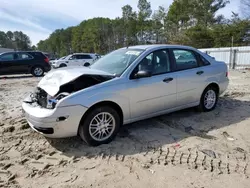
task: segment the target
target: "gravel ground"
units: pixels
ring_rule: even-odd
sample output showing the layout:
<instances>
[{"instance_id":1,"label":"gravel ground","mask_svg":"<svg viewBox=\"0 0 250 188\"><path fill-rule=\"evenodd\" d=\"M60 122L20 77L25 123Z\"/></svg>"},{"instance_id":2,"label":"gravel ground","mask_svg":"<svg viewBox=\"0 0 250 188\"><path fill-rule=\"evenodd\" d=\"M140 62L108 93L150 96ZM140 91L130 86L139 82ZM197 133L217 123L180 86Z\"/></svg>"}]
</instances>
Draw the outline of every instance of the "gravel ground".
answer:
<instances>
[{"instance_id":1,"label":"gravel ground","mask_svg":"<svg viewBox=\"0 0 250 188\"><path fill-rule=\"evenodd\" d=\"M60 188L93 187L114 187L118 188L129 187L158 187L209 188L222 188L249 187L250 179L249 153L250 149L250 71L230 71L230 85L225 95L220 98L218 106L214 111L206 113L198 113L193 108L124 126L117 137L112 143L93 148L86 145L77 137L64 139L47 139L30 129L22 114L21 103L25 95L37 85L39 79L25 75L0 77L0 187L31 187L40 188L56 187Z\"/></svg>"}]
</instances>

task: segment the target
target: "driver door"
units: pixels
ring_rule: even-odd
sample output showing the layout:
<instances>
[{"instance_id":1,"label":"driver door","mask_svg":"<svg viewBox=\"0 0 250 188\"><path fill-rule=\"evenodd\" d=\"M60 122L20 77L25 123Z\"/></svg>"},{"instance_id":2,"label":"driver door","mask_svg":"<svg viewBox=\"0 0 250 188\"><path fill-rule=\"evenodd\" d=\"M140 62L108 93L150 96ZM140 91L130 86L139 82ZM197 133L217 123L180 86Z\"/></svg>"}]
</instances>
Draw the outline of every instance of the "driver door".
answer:
<instances>
[{"instance_id":1,"label":"driver door","mask_svg":"<svg viewBox=\"0 0 250 188\"><path fill-rule=\"evenodd\" d=\"M78 65L78 64L77 60L76 55L72 55L69 59L69 64L70 66L74 66Z\"/></svg>"},{"instance_id":2,"label":"driver door","mask_svg":"<svg viewBox=\"0 0 250 188\"><path fill-rule=\"evenodd\" d=\"M139 71L144 70L151 71L152 73L151 77L139 78L130 78L128 85L128 90L130 98L130 103L131 119L136 119L140 118L144 116L148 116L174 107L176 103L176 77L177 79L176 73L172 73L172 68L169 54L168 50L157 50L159 51L152 52L141 61L132 73L131 75L133 75Z\"/></svg>"}]
</instances>

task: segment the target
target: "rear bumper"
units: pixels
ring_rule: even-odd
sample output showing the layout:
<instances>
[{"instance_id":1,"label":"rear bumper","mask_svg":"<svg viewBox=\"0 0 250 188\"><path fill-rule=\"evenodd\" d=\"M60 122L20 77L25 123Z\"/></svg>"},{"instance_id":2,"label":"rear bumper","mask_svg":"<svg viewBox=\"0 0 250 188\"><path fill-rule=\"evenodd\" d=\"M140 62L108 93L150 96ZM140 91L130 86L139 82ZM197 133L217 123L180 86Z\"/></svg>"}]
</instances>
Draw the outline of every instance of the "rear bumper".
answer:
<instances>
[{"instance_id":1,"label":"rear bumper","mask_svg":"<svg viewBox=\"0 0 250 188\"><path fill-rule=\"evenodd\" d=\"M229 79L227 79L223 82L219 84L221 85L218 87L220 87L220 91L219 95L225 94L223 93L227 90L229 83Z\"/></svg>"},{"instance_id":2,"label":"rear bumper","mask_svg":"<svg viewBox=\"0 0 250 188\"><path fill-rule=\"evenodd\" d=\"M22 105L23 111L28 123L29 123L30 127L37 132L47 137L54 138L62 138L76 136L78 133L78 128L82 117L87 110L87 108L79 105L75 106L71 106L56 108L52 110L43 108L37 105L38 106L33 106L30 104L23 102Z\"/></svg>"}]
</instances>

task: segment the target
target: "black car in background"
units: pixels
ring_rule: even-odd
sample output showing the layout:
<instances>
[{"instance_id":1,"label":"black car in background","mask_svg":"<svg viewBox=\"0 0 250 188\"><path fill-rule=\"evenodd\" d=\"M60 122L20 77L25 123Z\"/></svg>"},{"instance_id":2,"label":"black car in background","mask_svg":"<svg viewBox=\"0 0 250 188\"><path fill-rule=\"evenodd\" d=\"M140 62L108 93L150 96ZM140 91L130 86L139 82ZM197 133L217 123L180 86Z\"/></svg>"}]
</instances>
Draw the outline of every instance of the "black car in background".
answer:
<instances>
[{"instance_id":1,"label":"black car in background","mask_svg":"<svg viewBox=\"0 0 250 188\"><path fill-rule=\"evenodd\" d=\"M1 53L0 56L0 75L13 74L31 74L34 76L39 77L44 75L44 72L47 72L51 70L51 67L49 63L49 58L41 52L37 51L20 51L16 52L9 52Z\"/></svg>"}]
</instances>

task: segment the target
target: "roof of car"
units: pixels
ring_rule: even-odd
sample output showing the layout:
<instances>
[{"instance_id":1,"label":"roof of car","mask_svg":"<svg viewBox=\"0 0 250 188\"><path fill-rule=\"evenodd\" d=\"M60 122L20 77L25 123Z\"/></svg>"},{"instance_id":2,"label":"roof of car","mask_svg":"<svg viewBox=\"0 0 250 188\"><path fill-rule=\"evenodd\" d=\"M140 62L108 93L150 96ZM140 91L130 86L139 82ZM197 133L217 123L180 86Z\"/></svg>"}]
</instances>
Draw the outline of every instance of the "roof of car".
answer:
<instances>
[{"instance_id":1,"label":"roof of car","mask_svg":"<svg viewBox=\"0 0 250 188\"><path fill-rule=\"evenodd\" d=\"M94 53L92 53L73 53L73 55L90 55Z\"/></svg>"},{"instance_id":2,"label":"roof of car","mask_svg":"<svg viewBox=\"0 0 250 188\"><path fill-rule=\"evenodd\" d=\"M9 52L4 52L0 54L9 53L44 53L40 51L7 51ZM45 52L45 54L46 54L46 53Z\"/></svg>"},{"instance_id":3,"label":"roof of car","mask_svg":"<svg viewBox=\"0 0 250 188\"><path fill-rule=\"evenodd\" d=\"M190 46L178 45L161 44L153 44L151 45L143 45L129 46L128 48L134 49L138 49L149 50L160 47L164 47L175 48L181 48L190 49L194 49L194 48Z\"/></svg>"}]
</instances>

